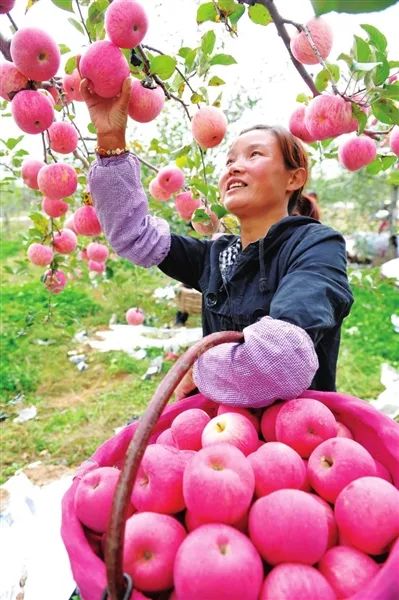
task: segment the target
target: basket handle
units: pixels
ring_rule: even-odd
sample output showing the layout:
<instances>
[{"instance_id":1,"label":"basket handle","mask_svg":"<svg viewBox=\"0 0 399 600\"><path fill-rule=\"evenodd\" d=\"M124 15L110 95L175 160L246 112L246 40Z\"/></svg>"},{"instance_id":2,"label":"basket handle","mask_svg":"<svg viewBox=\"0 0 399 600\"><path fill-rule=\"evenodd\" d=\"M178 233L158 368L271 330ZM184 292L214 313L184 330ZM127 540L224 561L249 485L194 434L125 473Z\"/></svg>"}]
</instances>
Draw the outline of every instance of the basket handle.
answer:
<instances>
[{"instance_id":1,"label":"basket handle","mask_svg":"<svg viewBox=\"0 0 399 600\"><path fill-rule=\"evenodd\" d=\"M108 585L108 589L104 596L112 600L126 600L126 580L124 576L122 567L123 555L123 543L125 530L126 514L129 503L131 490L135 480L144 452L153 429L178 383L182 380L184 376L200 355L215 346L223 343L240 342L244 339L242 332L226 331L211 334L203 338L192 346L179 358L160 383L147 407L146 411L139 420L137 428L127 450L125 461L119 479L113 500L112 514L105 545L105 559Z\"/></svg>"}]
</instances>

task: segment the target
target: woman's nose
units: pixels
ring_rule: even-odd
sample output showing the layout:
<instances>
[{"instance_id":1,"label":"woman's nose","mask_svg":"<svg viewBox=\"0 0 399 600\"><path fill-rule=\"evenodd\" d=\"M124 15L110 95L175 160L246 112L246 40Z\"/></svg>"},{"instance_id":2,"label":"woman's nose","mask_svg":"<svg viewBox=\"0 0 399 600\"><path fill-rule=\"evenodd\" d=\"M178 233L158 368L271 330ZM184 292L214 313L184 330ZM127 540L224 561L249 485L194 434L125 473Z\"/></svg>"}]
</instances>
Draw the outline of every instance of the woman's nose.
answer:
<instances>
[{"instance_id":1,"label":"woman's nose","mask_svg":"<svg viewBox=\"0 0 399 600\"><path fill-rule=\"evenodd\" d=\"M242 162L243 161L237 160L235 161L230 163L229 168L228 166L228 171L231 175L232 174L239 172L242 172L244 168Z\"/></svg>"}]
</instances>

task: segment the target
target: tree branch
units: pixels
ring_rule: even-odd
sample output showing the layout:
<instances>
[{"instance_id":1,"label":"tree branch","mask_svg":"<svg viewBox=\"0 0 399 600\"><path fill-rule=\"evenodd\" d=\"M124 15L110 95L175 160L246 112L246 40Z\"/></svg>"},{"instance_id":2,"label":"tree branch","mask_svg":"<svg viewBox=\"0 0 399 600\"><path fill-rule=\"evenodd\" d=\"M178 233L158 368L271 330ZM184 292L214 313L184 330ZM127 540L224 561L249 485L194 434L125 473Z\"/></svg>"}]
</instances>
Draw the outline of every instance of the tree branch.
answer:
<instances>
[{"instance_id":1,"label":"tree branch","mask_svg":"<svg viewBox=\"0 0 399 600\"><path fill-rule=\"evenodd\" d=\"M87 28L82 14L81 9L79 2L79 0L76 0L76 3L78 11L84 30L85 30L89 40L90 44L92 43L92 40L89 32Z\"/></svg>"},{"instance_id":2,"label":"tree branch","mask_svg":"<svg viewBox=\"0 0 399 600\"><path fill-rule=\"evenodd\" d=\"M7 13L7 16L10 21L15 32L18 31L18 28L10 13Z\"/></svg>"},{"instance_id":3,"label":"tree branch","mask_svg":"<svg viewBox=\"0 0 399 600\"><path fill-rule=\"evenodd\" d=\"M274 0L257 0L257 3L262 4L268 10L278 32L278 34L281 38L290 56L290 58L294 66L314 96L320 95L320 93L315 86L312 77L307 72L303 65L296 60L291 51L290 46L290 37L284 25L284 20L279 13L273 1ZM244 4L252 5L253 4L252 0L240 0Z\"/></svg>"},{"instance_id":4,"label":"tree branch","mask_svg":"<svg viewBox=\"0 0 399 600\"><path fill-rule=\"evenodd\" d=\"M11 55L10 52L10 46L11 40L7 40L0 31L0 51L3 55L4 59L8 61L12 61Z\"/></svg>"}]
</instances>

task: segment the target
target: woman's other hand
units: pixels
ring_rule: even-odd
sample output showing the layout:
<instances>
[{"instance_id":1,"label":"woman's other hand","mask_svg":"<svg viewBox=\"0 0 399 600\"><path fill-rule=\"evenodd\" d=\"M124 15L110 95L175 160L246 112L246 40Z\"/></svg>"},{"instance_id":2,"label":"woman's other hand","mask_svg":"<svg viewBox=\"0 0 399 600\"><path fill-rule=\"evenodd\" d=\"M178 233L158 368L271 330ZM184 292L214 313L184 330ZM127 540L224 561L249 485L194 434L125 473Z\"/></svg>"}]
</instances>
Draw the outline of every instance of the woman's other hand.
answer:
<instances>
[{"instance_id":1,"label":"woman's other hand","mask_svg":"<svg viewBox=\"0 0 399 600\"><path fill-rule=\"evenodd\" d=\"M186 374L178 385L175 390L175 396L176 400L180 400L187 396L187 395L197 387L193 379L193 372L192 367Z\"/></svg>"}]
</instances>

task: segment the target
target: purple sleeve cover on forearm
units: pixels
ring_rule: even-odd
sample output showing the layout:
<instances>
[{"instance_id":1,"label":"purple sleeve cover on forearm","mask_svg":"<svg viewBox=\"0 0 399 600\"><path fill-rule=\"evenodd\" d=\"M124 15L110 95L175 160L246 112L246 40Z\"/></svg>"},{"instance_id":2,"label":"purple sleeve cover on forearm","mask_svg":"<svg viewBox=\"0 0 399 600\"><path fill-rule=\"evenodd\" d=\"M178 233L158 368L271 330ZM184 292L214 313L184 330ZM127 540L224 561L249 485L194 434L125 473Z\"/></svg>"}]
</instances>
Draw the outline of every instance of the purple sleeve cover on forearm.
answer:
<instances>
[{"instance_id":1,"label":"purple sleeve cover on forearm","mask_svg":"<svg viewBox=\"0 0 399 600\"><path fill-rule=\"evenodd\" d=\"M148 201L140 180L140 169L138 159L129 153L116 157L104 158L98 157L91 166L89 174L89 185L95 208L103 230L108 241L117 254L141 266L148 267L159 264L169 252L171 240L170 232L168 223L163 219L149 215L148 210Z\"/></svg>"},{"instance_id":2,"label":"purple sleeve cover on forearm","mask_svg":"<svg viewBox=\"0 0 399 600\"><path fill-rule=\"evenodd\" d=\"M302 328L287 322L267 317L243 329L244 343L226 343L212 348L199 357L194 366L194 380L199 390L207 397L217 402L234 406L255 407L253 408L268 406L278 399L292 399L297 397L309 387L318 367L318 361L312 340Z\"/></svg>"}]
</instances>

